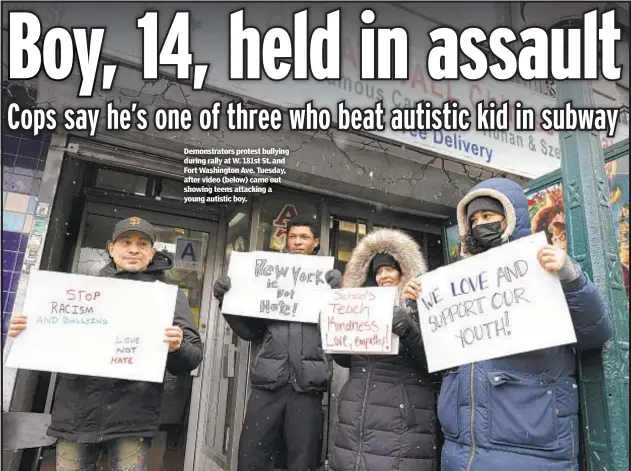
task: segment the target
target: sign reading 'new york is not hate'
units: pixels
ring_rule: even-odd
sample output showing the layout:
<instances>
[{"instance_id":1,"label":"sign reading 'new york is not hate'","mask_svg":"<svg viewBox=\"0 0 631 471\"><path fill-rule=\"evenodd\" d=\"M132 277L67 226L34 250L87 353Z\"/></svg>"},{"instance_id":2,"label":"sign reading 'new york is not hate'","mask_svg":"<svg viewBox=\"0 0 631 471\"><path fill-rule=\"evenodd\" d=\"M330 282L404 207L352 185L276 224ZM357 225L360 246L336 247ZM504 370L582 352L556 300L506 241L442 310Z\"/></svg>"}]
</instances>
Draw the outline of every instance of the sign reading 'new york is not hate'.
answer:
<instances>
[{"instance_id":1,"label":"sign reading 'new york is not hate'","mask_svg":"<svg viewBox=\"0 0 631 471\"><path fill-rule=\"evenodd\" d=\"M547 244L544 233L537 233L453 264L422 275L422 292L418 302L419 315L429 371L434 372L473 362L482 361L577 342L568 306L558 276L545 271L537 259L538 250Z\"/></svg>"},{"instance_id":2,"label":"sign reading 'new york is not hate'","mask_svg":"<svg viewBox=\"0 0 631 471\"><path fill-rule=\"evenodd\" d=\"M145 282L44 271L31 271L24 306L24 314L28 315L27 328L14 340L9 352L6 366L34 370L155 382L163 382L168 349L168 345L164 341L164 330L172 325L178 286L157 282Z\"/></svg>"},{"instance_id":3,"label":"sign reading 'new york is not hate'","mask_svg":"<svg viewBox=\"0 0 631 471\"><path fill-rule=\"evenodd\" d=\"M224 297L221 311L228 314L287 321L309 323L317 323L319 316L318 302L321 292L331 290L325 279L325 273L334 267L334 257L302 255L260 251L252 252L233 252L231 252L228 274L231 280L231 288Z\"/></svg>"}]
</instances>

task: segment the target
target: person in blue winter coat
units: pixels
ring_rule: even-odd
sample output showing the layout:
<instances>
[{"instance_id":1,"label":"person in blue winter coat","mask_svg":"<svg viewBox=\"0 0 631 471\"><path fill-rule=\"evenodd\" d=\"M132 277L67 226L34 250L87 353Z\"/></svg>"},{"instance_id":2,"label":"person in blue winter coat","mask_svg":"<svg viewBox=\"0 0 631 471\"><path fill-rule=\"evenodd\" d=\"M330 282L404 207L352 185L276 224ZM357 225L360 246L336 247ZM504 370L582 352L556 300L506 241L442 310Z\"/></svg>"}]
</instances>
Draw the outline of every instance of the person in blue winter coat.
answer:
<instances>
[{"instance_id":1,"label":"person in blue winter coat","mask_svg":"<svg viewBox=\"0 0 631 471\"><path fill-rule=\"evenodd\" d=\"M539 263L548 271L557 273L562 284L577 338L577 344L549 348L461 366L453 370L444 371L438 406L438 416L445 438L441 456L441 471L579 471L579 403L575 351L601 348L612 336L612 325L604 303L596 288L579 267L562 249L546 246L539 251ZM478 184L459 203L457 212L463 256L471 256L531 234L527 200L521 187L510 179L494 178Z\"/></svg>"}]
</instances>

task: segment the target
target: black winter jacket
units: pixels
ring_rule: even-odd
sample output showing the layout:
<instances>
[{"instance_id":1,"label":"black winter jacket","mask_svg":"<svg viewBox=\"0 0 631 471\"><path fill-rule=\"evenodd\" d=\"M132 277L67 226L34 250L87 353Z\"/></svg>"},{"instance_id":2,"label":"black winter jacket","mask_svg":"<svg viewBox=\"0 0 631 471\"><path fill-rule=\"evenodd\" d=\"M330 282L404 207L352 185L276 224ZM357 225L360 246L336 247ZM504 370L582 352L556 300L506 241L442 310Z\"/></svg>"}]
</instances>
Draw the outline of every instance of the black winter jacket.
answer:
<instances>
[{"instance_id":1,"label":"black winter jacket","mask_svg":"<svg viewBox=\"0 0 631 471\"><path fill-rule=\"evenodd\" d=\"M323 352L318 324L279 321L233 315L222 313L228 324L239 337L247 341L263 341L253 362L250 371L250 382L253 389L275 390L290 383L297 392L325 392L332 375L332 359Z\"/></svg>"},{"instance_id":2,"label":"black winter jacket","mask_svg":"<svg viewBox=\"0 0 631 471\"><path fill-rule=\"evenodd\" d=\"M82 443L96 443L112 439L126 437L153 437L159 425L160 407L164 383L145 382L69 374L60 374L57 388L54 399L51 424L48 429L48 435ZM167 355L166 369L172 374L177 375L187 374L198 366L203 356L201 340L194 323L188 302L183 292L178 291L173 324L181 328L183 332L183 340L180 349ZM113 277L141 281L164 281L164 272L173 266L173 262L167 254L159 252L145 271L133 273L129 272L118 272L112 262L102 269L98 276Z\"/></svg>"},{"instance_id":3,"label":"black winter jacket","mask_svg":"<svg viewBox=\"0 0 631 471\"><path fill-rule=\"evenodd\" d=\"M334 355L334 359L339 365L350 369L349 378L340 391L337 414L337 422L333 434L329 465L331 471L436 471L438 466L436 407L436 376L428 373L416 309L412 309L413 326L399 337L399 354L395 356ZM388 229L383 229L366 236L355 249L346 268L343 286L349 288L374 285L374 280L368 279L368 272L372 259L377 253L388 252L400 263L402 274L397 294L399 298L403 286L412 278L426 271L426 266L416 243L404 233Z\"/></svg>"}]
</instances>

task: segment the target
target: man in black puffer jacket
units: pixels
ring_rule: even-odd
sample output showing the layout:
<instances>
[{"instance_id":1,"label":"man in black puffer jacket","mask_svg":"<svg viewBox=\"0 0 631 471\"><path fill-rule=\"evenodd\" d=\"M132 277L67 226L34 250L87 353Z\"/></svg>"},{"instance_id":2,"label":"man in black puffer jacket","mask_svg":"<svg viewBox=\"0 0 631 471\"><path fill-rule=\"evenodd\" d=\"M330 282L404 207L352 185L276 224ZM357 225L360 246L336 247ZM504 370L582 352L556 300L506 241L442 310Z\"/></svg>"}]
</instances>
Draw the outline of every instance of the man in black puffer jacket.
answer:
<instances>
[{"instance_id":1,"label":"man in black puffer jacket","mask_svg":"<svg viewBox=\"0 0 631 471\"><path fill-rule=\"evenodd\" d=\"M278 436L282 434L287 451L287 469L291 471L315 471L320 438L322 415L322 400L332 374L331 360L323 352L318 325L267 320L255 318L222 314L236 334L248 341L263 341L261 346L252 364L250 375L252 389L242 430L239 446L238 471L269 471L274 469L274 459L278 451ZM314 223L308 219L296 218L287 225L287 248L290 253L314 255L319 244L318 231ZM231 285L229 277L221 277L215 281L214 293L220 304ZM341 272L331 269L325 276L326 281L333 289L341 285Z\"/></svg>"},{"instance_id":2,"label":"man in black puffer jacket","mask_svg":"<svg viewBox=\"0 0 631 471\"><path fill-rule=\"evenodd\" d=\"M150 443L158 428L163 383L146 382L68 374L60 374L52 412L52 421L47 434L58 438L56 465L57 471L82 471L96 468L102 446L106 444L109 460L108 469L112 471L146 471ZM158 252L153 248L156 238L152 225L136 216L119 222L107 247L113 261L101 270L100 276L139 281L153 282L165 280L164 272L173 266L173 262L167 254ZM166 329L164 341L169 344L166 368L171 374L178 375L187 374L198 366L202 358L202 345L186 297L182 291L178 291L172 328ZM12 320L8 335L15 336L26 328L26 316L18 316Z\"/></svg>"}]
</instances>

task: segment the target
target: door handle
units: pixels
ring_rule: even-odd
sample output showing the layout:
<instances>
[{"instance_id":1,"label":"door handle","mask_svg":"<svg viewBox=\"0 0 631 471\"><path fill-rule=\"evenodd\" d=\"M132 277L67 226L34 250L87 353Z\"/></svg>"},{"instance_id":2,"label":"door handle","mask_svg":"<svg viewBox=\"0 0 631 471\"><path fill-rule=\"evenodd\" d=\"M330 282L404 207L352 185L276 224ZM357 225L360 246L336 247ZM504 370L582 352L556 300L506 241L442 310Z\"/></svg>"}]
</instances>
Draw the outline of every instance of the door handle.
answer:
<instances>
[{"instance_id":1,"label":"door handle","mask_svg":"<svg viewBox=\"0 0 631 471\"><path fill-rule=\"evenodd\" d=\"M223 378L232 378L235 376L236 354L236 349L233 344L224 345L223 351L222 360Z\"/></svg>"}]
</instances>

